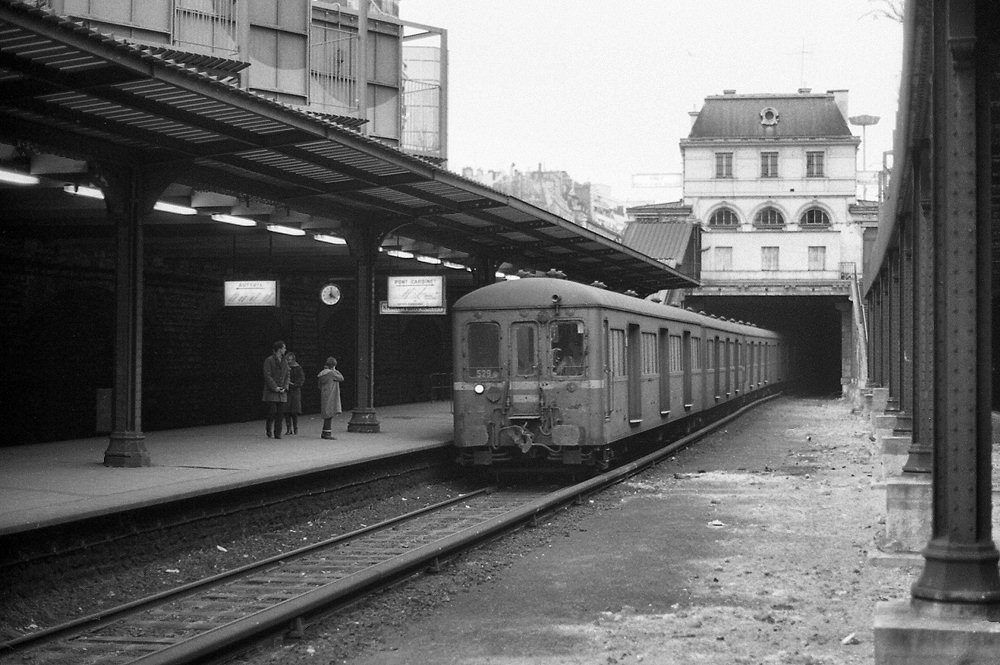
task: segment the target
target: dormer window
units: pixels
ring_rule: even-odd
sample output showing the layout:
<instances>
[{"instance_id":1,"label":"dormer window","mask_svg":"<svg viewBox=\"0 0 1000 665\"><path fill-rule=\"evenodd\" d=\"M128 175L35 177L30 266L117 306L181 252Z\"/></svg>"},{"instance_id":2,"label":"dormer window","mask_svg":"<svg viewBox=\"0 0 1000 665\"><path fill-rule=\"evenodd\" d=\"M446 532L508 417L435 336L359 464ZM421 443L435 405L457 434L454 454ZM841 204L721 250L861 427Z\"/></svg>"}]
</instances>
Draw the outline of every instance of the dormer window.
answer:
<instances>
[{"instance_id":1,"label":"dormer window","mask_svg":"<svg viewBox=\"0 0 1000 665\"><path fill-rule=\"evenodd\" d=\"M776 109L772 107L766 107L760 111L761 124L765 126L773 126L777 124L779 119L779 115Z\"/></svg>"}]
</instances>

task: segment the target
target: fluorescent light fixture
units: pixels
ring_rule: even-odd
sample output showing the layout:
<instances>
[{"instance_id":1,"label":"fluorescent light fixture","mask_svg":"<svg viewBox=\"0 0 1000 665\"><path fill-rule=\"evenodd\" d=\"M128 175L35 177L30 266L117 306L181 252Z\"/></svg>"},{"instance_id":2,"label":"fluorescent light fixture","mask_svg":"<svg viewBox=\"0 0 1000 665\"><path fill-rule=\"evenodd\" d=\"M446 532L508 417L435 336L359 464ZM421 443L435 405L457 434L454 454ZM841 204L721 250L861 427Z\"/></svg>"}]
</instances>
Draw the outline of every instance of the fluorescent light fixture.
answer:
<instances>
[{"instance_id":1,"label":"fluorescent light fixture","mask_svg":"<svg viewBox=\"0 0 1000 665\"><path fill-rule=\"evenodd\" d=\"M414 259L414 254L405 251L399 250L388 250L386 253L390 256L398 258L407 259Z\"/></svg>"},{"instance_id":2,"label":"fluorescent light fixture","mask_svg":"<svg viewBox=\"0 0 1000 665\"><path fill-rule=\"evenodd\" d=\"M163 212L181 215L196 215L198 211L194 208L158 201L154 204L154 209Z\"/></svg>"},{"instance_id":3,"label":"fluorescent light fixture","mask_svg":"<svg viewBox=\"0 0 1000 665\"><path fill-rule=\"evenodd\" d=\"M211 214L211 220L233 225L248 227L256 226L256 220L224 214Z\"/></svg>"},{"instance_id":4,"label":"fluorescent light fixture","mask_svg":"<svg viewBox=\"0 0 1000 665\"><path fill-rule=\"evenodd\" d=\"M505 273L498 271L494 274L496 278L504 279L508 276Z\"/></svg>"},{"instance_id":5,"label":"fluorescent light fixture","mask_svg":"<svg viewBox=\"0 0 1000 665\"><path fill-rule=\"evenodd\" d=\"M419 262L425 263L433 265L439 265L443 263L440 259L433 257L418 255L417 254L416 259Z\"/></svg>"},{"instance_id":6,"label":"fluorescent light fixture","mask_svg":"<svg viewBox=\"0 0 1000 665\"><path fill-rule=\"evenodd\" d=\"M507 281L512 281L521 279L521 277L516 275L507 275L503 278Z\"/></svg>"},{"instance_id":7,"label":"fluorescent light fixture","mask_svg":"<svg viewBox=\"0 0 1000 665\"><path fill-rule=\"evenodd\" d=\"M65 185L63 189L67 193L95 199L103 199L104 197L103 192L99 189L83 186Z\"/></svg>"},{"instance_id":8,"label":"fluorescent light fixture","mask_svg":"<svg viewBox=\"0 0 1000 665\"><path fill-rule=\"evenodd\" d=\"M286 226L278 224L268 224L266 227L268 231L291 236L302 236L307 235L305 231L299 228Z\"/></svg>"},{"instance_id":9,"label":"fluorescent light fixture","mask_svg":"<svg viewBox=\"0 0 1000 665\"><path fill-rule=\"evenodd\" d=\"M336 245L346 245L347 241L345 239L338 236L323 234L314 234L313 238L318 241Z\"/></svg>"},{"instance_id":10,"label":"fluorescent light fixture","mask_svg":"<svg viewBox=\"0 0 1000 665\"><path fill-rule=\"evenodd\" d=\"M9 170L0 169L0 181L11 184L26 185L34 185L40 182L39 178L31 175Z\"/></svg>"},{"instance_id":11,"label":"fluorescent light fixture","mask_svg":"<svg viewBox=\"0 0 1000 665\"><path fill-rule=\"evenodd\" d=\"M447 268L459 270L464 270L468 268L465 265L448 261L442 261L442 265Z\"/></svg>"}]
</instances>

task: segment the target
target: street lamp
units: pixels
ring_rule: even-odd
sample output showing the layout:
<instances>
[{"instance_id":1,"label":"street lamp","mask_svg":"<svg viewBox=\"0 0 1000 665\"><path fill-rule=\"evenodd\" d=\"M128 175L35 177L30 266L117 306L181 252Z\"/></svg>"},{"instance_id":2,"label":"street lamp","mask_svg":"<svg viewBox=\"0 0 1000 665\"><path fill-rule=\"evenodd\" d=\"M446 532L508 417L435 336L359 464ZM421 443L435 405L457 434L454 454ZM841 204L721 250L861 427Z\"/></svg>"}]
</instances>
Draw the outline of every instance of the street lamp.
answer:
<instances>
[{"instance_id":1,"label":"street lamp","mask_svg":"<svg viewBox=\"0 0 1000 665\"><path fill-rule=\"evenodd\" d=\"M862 127L863 138L862 143L863 156L862 157L862 171L867 171L866 148L867 144L866 139L866 130L867 126L878 124L880 118L879 116L867 115L849 116L849 122L853 125Z\"/></svg>"}]
</instances>

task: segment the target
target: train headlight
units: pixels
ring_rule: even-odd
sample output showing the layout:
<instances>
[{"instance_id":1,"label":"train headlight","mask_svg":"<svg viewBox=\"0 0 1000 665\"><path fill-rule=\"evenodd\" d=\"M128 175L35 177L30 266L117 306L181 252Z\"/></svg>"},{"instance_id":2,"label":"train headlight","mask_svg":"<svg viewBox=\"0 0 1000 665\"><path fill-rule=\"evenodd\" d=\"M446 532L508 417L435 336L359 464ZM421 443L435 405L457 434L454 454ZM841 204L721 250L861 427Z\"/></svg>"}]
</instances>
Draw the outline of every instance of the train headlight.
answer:
<instances>
[{"instance_id":1,"label":"train headlight","mask_svg":"<svg viewBox=\"0 0 1000 665\"><path fill-rule=\"evenodd\" d=\"M476 384L474 387L474 392L478 395L482 395L485 391L485 386L481 384Z\"/></svg>"}]
</instances>

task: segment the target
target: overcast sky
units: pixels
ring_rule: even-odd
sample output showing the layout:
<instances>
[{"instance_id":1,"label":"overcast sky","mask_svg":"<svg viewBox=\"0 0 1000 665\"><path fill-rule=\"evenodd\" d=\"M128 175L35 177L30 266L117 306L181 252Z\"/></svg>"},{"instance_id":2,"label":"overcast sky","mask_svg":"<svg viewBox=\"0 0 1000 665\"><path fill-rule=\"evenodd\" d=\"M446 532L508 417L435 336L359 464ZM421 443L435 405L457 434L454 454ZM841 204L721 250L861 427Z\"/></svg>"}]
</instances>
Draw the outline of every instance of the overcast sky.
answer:
<instances>
[{"instance_id":1,"label":"overcast sky","mask_svg":"<svg viewBox=\"0 0 1000 665\"><path fill-rule=\"evenodd\" d=\"M401 18L447 29L449 52L449 168L460 173L463 166L488 169L565 170L576 180L606 184L621 201L660 198L657 192L630 189L633 174L680 173L679 141L690 131L689 111L700 109L705 97L733 88L739 93L793 93L802 86L817 92L848 89L850 115L880 115L879 125L867 128L867 167L875 168L891 145L902 58L902 25L888 19L865 16L880 5L868 0L400 0Z\"/></svg>"}]
</instances>

